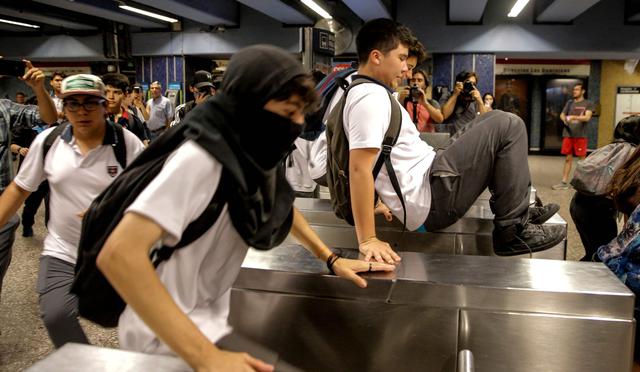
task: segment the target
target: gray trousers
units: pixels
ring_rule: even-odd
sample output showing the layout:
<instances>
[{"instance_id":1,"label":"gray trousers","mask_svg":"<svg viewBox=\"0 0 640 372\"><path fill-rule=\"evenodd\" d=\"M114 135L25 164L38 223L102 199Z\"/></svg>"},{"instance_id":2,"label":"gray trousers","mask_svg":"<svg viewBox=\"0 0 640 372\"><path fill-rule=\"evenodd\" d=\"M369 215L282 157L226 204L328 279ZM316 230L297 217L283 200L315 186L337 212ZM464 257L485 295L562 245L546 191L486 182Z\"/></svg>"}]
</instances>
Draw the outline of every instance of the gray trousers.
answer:
<instances>
[{"instance_id":1,"label":"gray trousers","mask_svg":"<svg viewBox=\"0 0 640 372\"><path fill-rule=\"evenodd\" d=\"M428 231L445 228L463 217L484 190L488 187L492 195L490 202L491 209L495 215L494 225L499 228L515 225L523 225L527 222L528 216L530 176L528 165L528 141L525 124L517 115L495 110L479 116L468 124L451 138L446 148L438 150L429 175L432 195L430 212L424 225Z\"/></svg>"},{"instance_id":2,"label":"gray trousers","mask_svg":"<svg viewBox=\"0 0 640 372\"><path fill-rule=\"evenodd\" d=\"M79 324L77 307L78 303L76 296L69 292L74 278L74 264L49 256L41 256L37 284L41 316L54 346L58 348L69 342L88 344L88 340Z\"/></svg>"},{"instance_id":3,"label":"gray trousers","mask_svg":"<svg viewBox=\"0 0 640 372\"><path fill-rule=\"evenodd\" d=\"M216 342L216 346L223 350L235 352L246 352L254 357L259 359L274 366L276 372L301 372L302 370L291 365L280 359L280 356L275 352L258 343L253 341L246 337L236 332L233 332Z\"/></svg>"},{"instance_id":4,"label":"gray trousers","mask_svg":"<svg viewBox=\"0 0 640 372\"><path fill-rule=\"evenodd\" d=\"M12 255L12 246L14 242L15 236L15 231L19 224L20 220L17 214L12 216L6 224L0 228L0 294L1 294L3 279L7 271L11 261Z\"/></svg>"}]
</instances>

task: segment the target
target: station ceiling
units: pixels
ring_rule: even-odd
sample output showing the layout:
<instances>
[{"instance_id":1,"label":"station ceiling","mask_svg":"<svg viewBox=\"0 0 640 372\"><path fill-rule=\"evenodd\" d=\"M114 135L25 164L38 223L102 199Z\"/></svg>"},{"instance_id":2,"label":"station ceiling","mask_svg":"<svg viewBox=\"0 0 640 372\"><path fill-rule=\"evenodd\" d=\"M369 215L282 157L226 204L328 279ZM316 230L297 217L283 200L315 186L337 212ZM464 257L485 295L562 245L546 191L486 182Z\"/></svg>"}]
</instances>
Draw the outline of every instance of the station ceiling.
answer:
<instances>
[{"instance_id":1,"label":"station ceiling","mask_svg":"<svg viewBox=\"0 0 640 372\"><path fill-rule=\"evenodd\" d=\"M301 0L82 0L0 0L0 17L8 20L35 25L41 28L30 28L0 22L0 33L74 34L93 33L112 29L115 23L130 26L132 31L167 30L180 31L185 23L209 27L243 27L239 9L242 5L252 8L288 26L306 26L315 24L321 17L305 5ZM323 8L333 15L352 24L380 17L395 18L396 1L412 1L418 4L431 1L447 2L448 14L442 14L450 24L481 24L486 7L491 0L314 0ZM534 22L544 24L570 24L583 13L603 0L532 0L535 11ZM640 22L640 0L624 0L626 12L619 22L628 23ZM129 6L174 18L180 22L174 24L124 10L121 6Z\"/></svg>"}]
</instances>

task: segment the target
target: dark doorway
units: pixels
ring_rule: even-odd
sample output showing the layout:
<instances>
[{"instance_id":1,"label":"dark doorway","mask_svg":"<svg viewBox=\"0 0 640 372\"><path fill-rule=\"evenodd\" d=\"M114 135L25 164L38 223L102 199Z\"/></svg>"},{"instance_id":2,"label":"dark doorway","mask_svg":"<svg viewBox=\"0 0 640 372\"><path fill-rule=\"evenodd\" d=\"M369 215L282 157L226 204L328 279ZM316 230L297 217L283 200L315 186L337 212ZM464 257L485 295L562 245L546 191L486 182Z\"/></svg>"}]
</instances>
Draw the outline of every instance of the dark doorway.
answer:
<instances>
[{"instance_id":1,"label":"dark doorway","mask_svg":"<svg viewBox=\"0 0 640 372\"><path fill-rule=\"evenodd\" d=\"M513 113L519 116L525 123L527 127L527 132L530 136L531 128L531 98L532 80L533 76L527 75L498 75L495 79L495 104L496 108L504 111Z\"/></svg>"}]
</instances>

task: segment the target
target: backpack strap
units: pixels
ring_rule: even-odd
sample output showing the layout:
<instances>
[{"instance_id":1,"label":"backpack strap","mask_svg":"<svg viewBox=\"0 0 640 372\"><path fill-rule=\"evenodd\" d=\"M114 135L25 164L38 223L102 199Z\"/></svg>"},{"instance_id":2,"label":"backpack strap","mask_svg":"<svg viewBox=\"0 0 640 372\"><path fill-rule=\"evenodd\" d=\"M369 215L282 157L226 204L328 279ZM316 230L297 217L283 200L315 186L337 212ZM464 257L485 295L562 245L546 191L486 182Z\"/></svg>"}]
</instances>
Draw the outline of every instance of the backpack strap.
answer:
<instances>
[{"instance_id":1,"label":"backpack strap","mask_svg":"<svg viewBox=\"0 0 640 372\"><path fill-rule=\"evenodd\" d=\"M42 154L43 165L44 167L44 162L48 153L56 139L60 136L70 123L65 122L55 127L50 133L49 133L45 139L43 146L43 156Z\"/></svg>"},{"instance_id":2,"label":"backpack strap","mask_svg":"<svg viewBox=\"0 0 640 372\"><path fill-rule=\"evenodd\" d=\"M391 118L389 127L385 134L380 154L373 168L373 176L375 181L383 165L384 164L393 188L400 201L403 208L403 234L406 228L406 210L405 201L394 169L391 162L391 152L393 147L397 143L400 133L402 121L402 116L399 104L391 94L389 94L391 109Z\"/></svg>"},{"instance_id":3,"label":"backpack strap","mask_svg":"<svg viewBox=\"0 0 640 372\"><path fill-rule=\"evenodd\" d=\"M220 181L217 189L209 204L198 218L190 223L183 232L181 240L174 246L170 247L165 245L159 248L154 249L151 253L151 260L156 269L160 263L170 258L176 249L182 248L190 244L201 237L207 230L213 226L219 217L226 203L226 195L225 191L226 187L225 177L221 177Z\"/></svg>"},{"instance_id":4,"label":"backpack strap","mask_svg":"<svg viewBox=\"0 0 640 372\"><path fill-rule=\"evenodd\" d=\"M116 135L115 143L112 146L116 159L122 168L124 170L127 166L127 162L126 145L124 135L124 130L122 126L116 123L113 123Z\"/></svg>"},{"instance_id":5,"label":"backpack strap","mask_svg":"<svg viewBox=\"0 0 640 372\"><path fill-rule=\"evenodd\" d=\"M390 157L392 148L396 144L399 137L402 123L402 114L399 105L399 103L391 93L387 92L390 100L391 112L390 124L385 134L380 154L373 168L373 178L376 179L384 163L394 191L399 199L403 208L403 234L406 228L406 210L405 201L394 169L393 168ZM345 91L345 98L348 92L356 86L367 83L380 84L375 81L370 79L357 77Z\"/></svg>"}]
</instances>

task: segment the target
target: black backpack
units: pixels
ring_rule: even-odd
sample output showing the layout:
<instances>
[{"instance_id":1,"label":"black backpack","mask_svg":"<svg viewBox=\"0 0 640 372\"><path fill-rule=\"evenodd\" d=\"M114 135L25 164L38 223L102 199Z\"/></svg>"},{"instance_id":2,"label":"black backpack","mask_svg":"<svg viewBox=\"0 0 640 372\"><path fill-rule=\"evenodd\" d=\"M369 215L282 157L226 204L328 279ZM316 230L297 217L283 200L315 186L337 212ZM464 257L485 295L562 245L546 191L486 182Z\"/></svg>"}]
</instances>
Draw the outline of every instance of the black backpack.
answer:
<instances>
[{"instance_id":1,"label":"black backpack","mask_svg":"<svg viewBox=\"0 0 640 372\"><path fill-rule=\"evenodd\" d=\"M305 128L300 137L306 140L311 141L315 140L326 128L323 120L332 99L338 89L346 90L349 84L346 80L347 77L357 71L353 66L346 69L333 72L327 76L316 85L315 89L320 98L320 104L318 110L306 115L305 120Z\"/></svg>"},{"instance_id":2,"label":"black backpack","mask_svg":"<svg viewBox=\"0 0 640 372\"><path fill-rule=\"evenodd\" d=\"M170 135L169 131L174 132L184 132L188 126L181 125L173 128L152 143L154 152L145 151L105 190L95 199L84 215L78 251L78 257L75 269L75 278L71 291L77 295L79 315L105 327L115 327L126 304L96 266L96 259L106 240L122 218L125 211L145 188L160 172L166 160L184 141L184 135ZM173 247L164 246L151 252L151 260L156 268L160 262L168 259L174 251L191 243L204 234L216 221L226 202L226 178L224 170L218 188L206 209L197 219L187 226L180 241Z\"/></svg>"},{"instance_id":3,"label":"black backpack","mask_svg":"<svg viewBox=\"0 0 640 372\"><path fill-rule=\"evenodd\" d=\"M127 165L126 143L125 142L123 129L121 125L107 120L107 125L112 125L115 129L116 135L115 142L112 146L116 159L122 168L125 169ZM44 163L45 158L56 139L61 136L62 132L71 124L68 122L64 122L53 129L46 137L43 146L43 154L42 158Z\"/></svg>"},{"instance_id":4,"label":"black backpack","mask_svg":"<svg viewBox=\"0 0 640 372\"><path fill-rule=\"evenodd\" d=\"M343 114L347 96L350 90L361 84L377 84L377 82L359 76L348 87L338 103L331 112L327 121L327 170L326 177L333 209L337 216L352 225L355 225L351 204L349 178L349 143L344 131ZM406 211L404 199L390 157L392 149L399 137L402 121L401 109L398 102L392 94L388 92L391 108L391 115L390 124L385 134L380 153L373 169L373 175L374 181L384 164L395 192L402 204L404 216L403 231L406 225Z\"/></svg>"}]
</instances>

